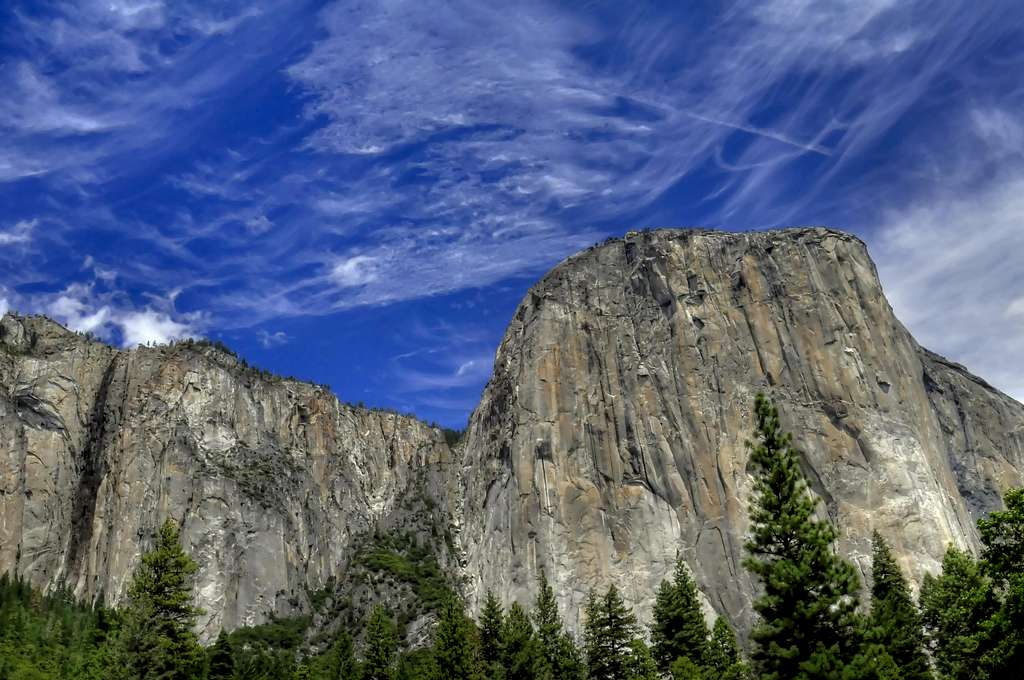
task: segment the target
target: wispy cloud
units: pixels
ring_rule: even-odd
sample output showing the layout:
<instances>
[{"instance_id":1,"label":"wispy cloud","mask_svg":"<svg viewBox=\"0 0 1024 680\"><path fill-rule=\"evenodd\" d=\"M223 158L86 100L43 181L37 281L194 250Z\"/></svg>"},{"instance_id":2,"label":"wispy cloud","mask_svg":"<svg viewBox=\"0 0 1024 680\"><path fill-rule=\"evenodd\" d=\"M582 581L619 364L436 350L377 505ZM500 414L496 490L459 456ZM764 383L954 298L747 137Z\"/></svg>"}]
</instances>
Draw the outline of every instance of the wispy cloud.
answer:
<instances>
[{"instance_id":1,"label":"wispy cloud","mask_svg":"<svg viewBox=\"0 0 1024 680\"><path fill-rule=\"evenodd\" d=\"M6 230L0 230L0 245L9 245L29 242L32 236L32 232L38 223L38 220L23 220L16 223L10 228Z\"/></svg>"},{"instance_id":2,"label":"wispy cloud","mask_svg":"<svg viewBox=\"0 0 1024 680\"><path fill-rule=\"evenodd\" d=\"M915 205L891 214L871 242L886 292L896 313L924 346L952 358L1019 400L1024 401L1024 313L1024 257L1024 172L1015 172L988 189L969 196L957 191L949 195L941 188Z\"/></svg>"}]
</instances>

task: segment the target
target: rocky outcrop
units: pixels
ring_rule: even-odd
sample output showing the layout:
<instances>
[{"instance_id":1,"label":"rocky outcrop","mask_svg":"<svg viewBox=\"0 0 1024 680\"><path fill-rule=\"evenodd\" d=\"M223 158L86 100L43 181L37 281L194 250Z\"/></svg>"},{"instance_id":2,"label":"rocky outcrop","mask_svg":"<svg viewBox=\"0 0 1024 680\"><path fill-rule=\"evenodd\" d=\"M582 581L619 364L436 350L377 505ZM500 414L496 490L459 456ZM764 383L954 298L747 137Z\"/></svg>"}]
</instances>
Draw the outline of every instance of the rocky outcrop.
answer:
<instances>
[{"instance_id":1,"label":"rocky outcrop","mask_svg":"<svg viewBox=\"0 0 1024 680\"><path fill-rule=\"evenodd\" d=\"M785 426L796 434L808 476L826 511L842 528L841 550L868 569L871 530L877 529L891 541L902 567L916 579L937 568L945 545L975 546L975 517L1000 505L1000 492L1024 480L1024 407L951 363L921 348L891 312L864 244L853 236L818 228L748 233L672 230L633 233L567 259L531 289L521 303L498 350L493 376L471 420L466 440L464 536L475 604L488 586L508 600L528 601L541 568L555 584L570 619L579 611L590 588L616 583L642 616L649 615L658 583L670 573L677 551L687 560L711 608L748 628L754 586L740 564L751 488L745 439L750 436L753 396L761 389L777 400Z\"/></svg>"},{"instance_id":2,"label":"rocky outcrop","mask_svg":"<svg viewBox=\"0 0 1024 680\"><path fill-rule=\"evenodd\" d=\"M198 563L197 602L206 612L200 623L204 633L262 621L270 613L287 614L306 609L310 594L344 571L353 537L386 520L414 484L440 499L457 496L453 477L449 488L450 453L441 432L410 417L346 406L321 387L274 377L247 367L232 355L204 343L119 351L64 329L42 317L5 316L0 325L0 570L16 571L42 587L63 581L80 597L120 600L139 558L160 522L169 517L182 523L183 541Z\"/></svg>"},{"instance_id":3,"label":"rocky outcrop","mask_svg":"<svg viewBox=\"0 0 1024 680\"><path fill-rule=\"evenodd\" d=\"M871 530L877 529L890 540L904 569L916 579L936 567L947 543L976 546L975 517L999 505L1001 492L1024 481L1024 407L952 363L921 348L893 315L862 241L824 228L741 233L686 230L632 233L567 259L528 292L500 344L493 373L463 441L453 453L440 432L410 417L346 406L321 387L268 376L207 342L119 351L37 317L4 316L0 324L0 572L14 570L42 587L64 581L80 596L118 601L156 526L167 516L182 523L184 541L200 565L196 592L205 635L279 614L310 611L314 592L335 590L317 624L329 625L343 604L387 590L420 642L427 610L407 603L417 589L374 562L374 550L419 565L426 600L437 592L436 567L421 547L433 539L440 567L463 582L473 607L488 587L507 600L529 601L541 568L555 584L566 616L573 624L589 589L615 583L645 619L655 591L680 553L691 566L709 607L747 629L754 586L740 564L751 486L746 448L754 393L763 389L777 401L786 427L796 433L811 485L843 532L839 548L866 570ZM360 583L336 588L355 559Z\"/></svg>"}]
</instances>

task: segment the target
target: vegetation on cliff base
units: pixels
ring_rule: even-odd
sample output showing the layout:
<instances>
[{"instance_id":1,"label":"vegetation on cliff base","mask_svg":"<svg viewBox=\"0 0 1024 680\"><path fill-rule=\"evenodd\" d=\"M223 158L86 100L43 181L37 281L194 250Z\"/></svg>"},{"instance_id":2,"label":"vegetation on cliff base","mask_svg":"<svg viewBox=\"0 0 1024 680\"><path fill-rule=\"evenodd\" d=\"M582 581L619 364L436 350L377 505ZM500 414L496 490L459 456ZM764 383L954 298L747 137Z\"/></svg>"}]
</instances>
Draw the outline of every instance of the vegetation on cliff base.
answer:
<instances>
[{"instance_id":1,"label":"vegetation on cliff base","mask_svg":"<svg viewBox=\"0 0 1024 680\"><path fill-rule=\"evenodd\" d=\"M310 635L311 617L281 619L220 635L208 650L201 649L193 631L198 611L190 602L196 565L181 547L174 523L164 523L133 579L126 609L119 611L79 604L62 588L44 595L16 577L0 575L0 680L45 680L56 678L135 680L485 680L746 680L751 679L842 680L997 680L1016 676L1024 656L1024 489L1006 494L1005 509L978 521L983 550L979 557L950 546L940 574L926 578L916 604L883 536L874 534L870 599L862 605L857 572L834 551L837 529L821 516L800 469L800 453L780 426L777 410L761 395L755 403L756 432L750 446L755 486L746 568L762 583L747 664L728 621L720 615L709 630L696 584L682 559L657 594L652 629L644 631L613 585L604 593L591 592L583 616L582 639L574 639L563 625L555 590L541 572L537 597L529 611L516 602L505 609L498 598L488 593L479 623L471 621L431 555L407 535L377 536L360 550L357 561L366 572L403 583L431 604L417 614L437 617L432 644L402 652L399 632L405 625L378 603L362 632L340 628L328 639Z\"/></svg>"}]
</instances>

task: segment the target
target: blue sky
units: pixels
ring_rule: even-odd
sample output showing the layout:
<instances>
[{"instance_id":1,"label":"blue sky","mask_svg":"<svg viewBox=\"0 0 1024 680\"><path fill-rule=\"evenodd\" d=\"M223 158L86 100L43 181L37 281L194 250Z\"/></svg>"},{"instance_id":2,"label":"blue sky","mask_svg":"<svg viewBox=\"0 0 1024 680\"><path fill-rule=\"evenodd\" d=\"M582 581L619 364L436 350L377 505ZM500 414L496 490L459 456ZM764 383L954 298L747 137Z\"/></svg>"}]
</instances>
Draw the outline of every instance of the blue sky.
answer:
<instances>
[{"instance_id":1,"label":"blue sky","mask_svg":"<svg viewBox=\"0 0 1024 680\"><path fill-rule=\"evenodd\" d=\"M1020 400L1024 395L1024 15L1019 2L909 2L904 0L719 2L363 2L107 0L44 3L15 0L0 9L0 310L41 312L121 346L198 335L221 339L257 365L330 385L345 400L390 407L459 427L475 405L506 323L529 285L562 258L605 237L638 227L699 225L735 229L821 223L857 233L869 243L896 311L922 343L962 363Z\"/></svg>"}]
</instances>

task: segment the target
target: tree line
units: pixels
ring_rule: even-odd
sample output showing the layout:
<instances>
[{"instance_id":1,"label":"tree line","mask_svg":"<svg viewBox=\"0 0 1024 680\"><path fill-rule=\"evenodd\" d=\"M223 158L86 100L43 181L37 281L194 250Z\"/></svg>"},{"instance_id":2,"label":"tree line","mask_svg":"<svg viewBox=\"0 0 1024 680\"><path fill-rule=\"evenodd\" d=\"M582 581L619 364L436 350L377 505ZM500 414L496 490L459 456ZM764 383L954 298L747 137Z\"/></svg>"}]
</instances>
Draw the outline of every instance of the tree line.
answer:
<instances>
[{"instance_id":1,"label":"tree line","mask_svg":"<svg viewBox=\"0 0 1024 680\"><path fill-rule=\"evenodd\" d=\"M331 644L317 654L298 655L295 642L303 632L283 621L247 631L222 632L214 644L204 650L194 630L199 611L191 600L196 564L182 549L175 523L168 521L160 528L153 548L144 554L121 610L78 604L65 589L44 595L19 579L0 576L0 680L71 678L126 680L834 680L995 680L1022 677L1024 642L1024 489L1013 489L1004 496L1005 508L977 522L983 551L977 556L950 546L938 576L926 576L916 601L885 539L876 532L873 537L871 588L864 604L857 570L836 552L837 529L822 516L800 468L800 453L780 426L776 407L761 394L755 401L755 437L748 444L755 482L744 565L760 584L747 654L743 652L727 619L720 615L709 625L694 581L682 559L657 591L651 626L643 629L615 586L590 594L583 611L580 636L573 636L562 622L554 589L541 572L536 597L529 610L514 601L506 609L493 593L487 593L478 620L467 617L463 602L452 592L441 602L431 645L402 652L398 627L382 604L373 609L356 644L349 630L339 630Z\"/></svg>"}]
</instances>

